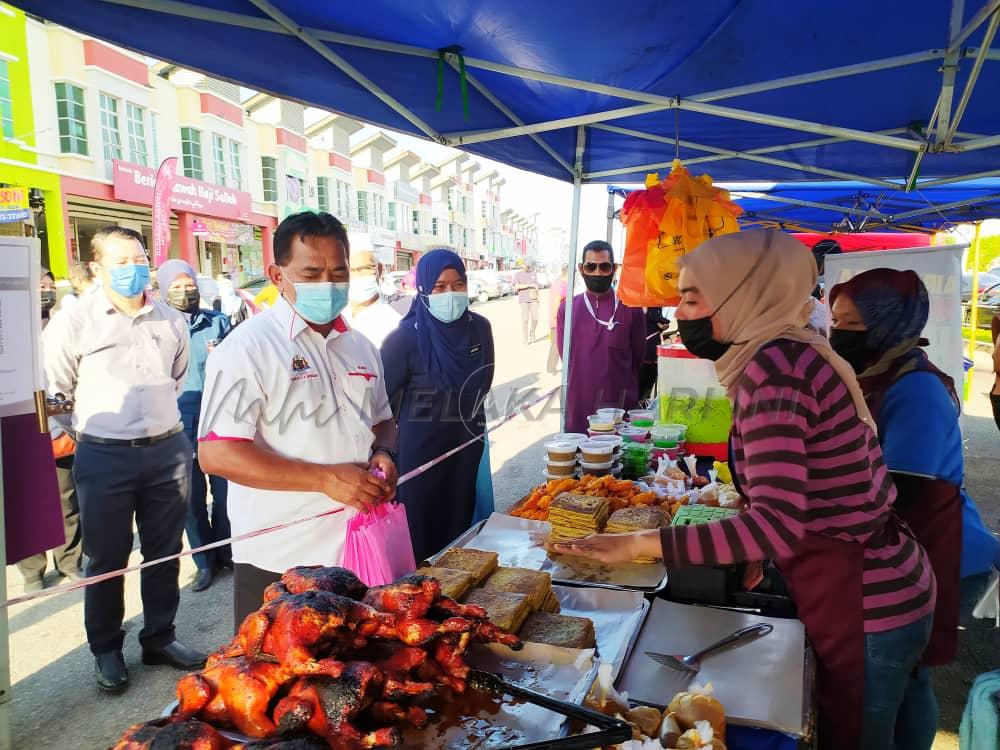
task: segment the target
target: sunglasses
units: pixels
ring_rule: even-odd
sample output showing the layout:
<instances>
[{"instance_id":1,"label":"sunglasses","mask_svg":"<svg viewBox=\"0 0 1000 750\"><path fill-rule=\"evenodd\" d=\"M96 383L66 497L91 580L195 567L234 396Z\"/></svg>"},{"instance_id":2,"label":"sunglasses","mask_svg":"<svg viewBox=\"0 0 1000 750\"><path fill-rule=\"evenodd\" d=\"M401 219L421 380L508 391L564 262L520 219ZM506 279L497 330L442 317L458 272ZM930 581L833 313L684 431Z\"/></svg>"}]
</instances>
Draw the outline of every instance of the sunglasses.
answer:
<instances>
[{"instance_id":1,"label":"sunglasses","mask_svg":"<svg viewBox=\"0 0 1000 750\"><path fill-rule=\"evenodd\" d=\"M612 273L614 269L614 264L610 262L602 262L598 263L594 262L587 262L581 264L584 272L588 274L592 274L599 272L606 275Z\"/></svg>"}]
</instances>

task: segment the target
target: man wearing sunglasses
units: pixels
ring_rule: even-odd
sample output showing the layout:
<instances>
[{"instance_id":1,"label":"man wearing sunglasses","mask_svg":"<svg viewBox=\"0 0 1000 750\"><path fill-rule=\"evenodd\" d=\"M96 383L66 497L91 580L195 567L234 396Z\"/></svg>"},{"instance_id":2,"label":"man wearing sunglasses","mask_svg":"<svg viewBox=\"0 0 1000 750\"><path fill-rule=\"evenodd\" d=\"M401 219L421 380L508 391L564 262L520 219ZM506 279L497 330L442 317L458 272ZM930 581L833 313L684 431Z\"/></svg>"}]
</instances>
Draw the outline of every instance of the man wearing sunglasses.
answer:
<instances>
[{"instance_id":1,"label":"man wearing sunglasses","mask_svg":"<svg viewBox=\"0 0 1000 750\"><path fill-rule=\"evenodd\" d=\"M565 409L565 430L571 432L587 432L589 417L600 407L637 408L639 401L639 375L645 347L645 318L641 308L629 308L619 302L612 285L617 266L611 244L596 239L586 245L578 268L586 285L586 291L573 297L571 341ZM565 313L565 300L559 307L556 329L559 353L563 351Z\"/></svg>"}]
</instances>

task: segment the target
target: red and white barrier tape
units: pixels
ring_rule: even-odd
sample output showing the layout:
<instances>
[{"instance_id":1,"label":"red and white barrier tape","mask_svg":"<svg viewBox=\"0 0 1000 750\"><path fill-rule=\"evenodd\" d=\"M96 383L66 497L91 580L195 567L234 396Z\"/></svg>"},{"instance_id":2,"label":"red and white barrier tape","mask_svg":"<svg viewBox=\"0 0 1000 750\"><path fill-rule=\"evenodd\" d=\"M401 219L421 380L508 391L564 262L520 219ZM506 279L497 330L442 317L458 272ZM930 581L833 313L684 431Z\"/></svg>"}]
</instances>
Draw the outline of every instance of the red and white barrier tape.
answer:
<instances>
[{"instance_id":1,"label":"red and white barrier tape","mask_svg":"<svg viewBox=\"0 0 1000 750\"><path fill-rule=\"evenodd\" d=\"M175 554L112 571L40 591L23 594L0 603L0 608L11 606L88 587L127 574L230 544L235 541L242 541L271 533L342 512L345 508L341 507L317 514L297 519L284 523L238 535ZM474 437L439 456L401 475L397 482L397 487L422 474L478 441L482 440L486 432ZM510 421L559 390L558 385L527 403L523 404L493 425L493 430Z\"/></svg>"}]
</instances>

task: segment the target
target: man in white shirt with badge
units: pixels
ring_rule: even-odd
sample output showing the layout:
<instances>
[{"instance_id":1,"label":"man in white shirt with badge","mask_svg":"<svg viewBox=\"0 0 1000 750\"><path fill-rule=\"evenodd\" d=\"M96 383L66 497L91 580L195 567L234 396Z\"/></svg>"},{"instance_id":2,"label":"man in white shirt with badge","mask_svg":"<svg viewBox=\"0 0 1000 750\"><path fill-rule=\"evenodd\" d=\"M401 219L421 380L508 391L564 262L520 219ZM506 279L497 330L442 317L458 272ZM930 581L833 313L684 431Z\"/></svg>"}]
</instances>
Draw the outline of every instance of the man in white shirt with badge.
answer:
<instances>
[{"instance_id":1,"label":"man in white shirt with badge","mask_svg":"<svg viewBox=\"0 0 1000 750\"><path fill-rule=\"evenodd\" d=\"M275 263L267 268L268 277L281 294L274 306L237 327L208 358L200 424L199 461L204 471L230 480L229 513L234 536L342 507L342 512L233 544L235 626L261 605L264 589L288 568L298 565L339 565L342 561L347 523L352 516L394 497L397 474L395 463L396 431L386 393L380 356L370 341L346 324L341 314L349 301L349 240L343 224L328 213L301 212L284 219L274 233Z\"/></svg>"}]
</instances>

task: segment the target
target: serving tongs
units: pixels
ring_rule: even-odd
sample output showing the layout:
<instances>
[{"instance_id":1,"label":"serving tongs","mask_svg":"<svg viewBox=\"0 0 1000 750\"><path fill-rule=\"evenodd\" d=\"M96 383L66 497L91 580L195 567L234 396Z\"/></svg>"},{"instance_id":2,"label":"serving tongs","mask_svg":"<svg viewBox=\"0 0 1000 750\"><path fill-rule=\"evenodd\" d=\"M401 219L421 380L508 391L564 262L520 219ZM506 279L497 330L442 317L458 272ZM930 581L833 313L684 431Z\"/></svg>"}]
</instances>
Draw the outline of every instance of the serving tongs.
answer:
<instances>
[{"instance_id":1,"label":"serving tongs","mask_svg":"<svg viewBox=\"0 0 1000 750\"><path fill-rule=\"evenodd\" d=\"M495 674L479 670L470 670L468 683L471 688L498 696L509 695L513 697L596 727L598 731L580 735L572 735L526 744L505 746L496 750L586 750L624 742L632 738L632 726L623 720L611 717L581 706L554 698L548 695L528 689L510 682Z\"/></svg>"},{"instance_id":2,"label":"serving tongs","mask_svg":"<svg viewBox=\"0 0 1000 750\"><path fill-rule=\"evenodd\" d=\"M668 655L646 651L646 655L661 665L674 670L695 673L700 670L700 659L710 654L731 646L742 645L772 632L773 626L767 623L758 623L741 629L710 645L688 656Z\"/></svg>"}]
</instances>

